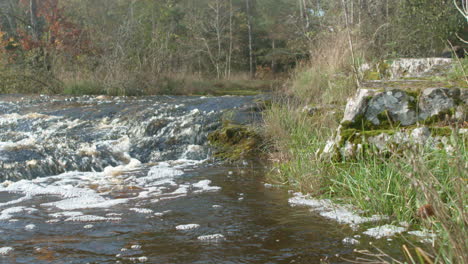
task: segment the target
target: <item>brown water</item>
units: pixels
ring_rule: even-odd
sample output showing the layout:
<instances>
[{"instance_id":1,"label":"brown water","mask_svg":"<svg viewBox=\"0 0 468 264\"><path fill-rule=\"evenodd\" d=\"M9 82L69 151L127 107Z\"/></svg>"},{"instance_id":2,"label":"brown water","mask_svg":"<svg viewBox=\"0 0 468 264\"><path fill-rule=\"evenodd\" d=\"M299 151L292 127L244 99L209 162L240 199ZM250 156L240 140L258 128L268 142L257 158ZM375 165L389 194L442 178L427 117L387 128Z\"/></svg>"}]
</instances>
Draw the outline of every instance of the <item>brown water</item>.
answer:
<instances>
[{"instance_id":1,"label":"brown water","mask_svg":"<svg viewBox=\"0 0 468 264\"><path fill-rule=\"evenodd\" d=\"M326 219L304 207L293 207L287 202L291 195L286 188L265 187L265 168L248 162L240 167L228 167L208 159L210 150L206 143L206 134L216 128L224 112L233 109L248 109L253 98L239 97L214 98L174 97L170 99L158 97L141 99L123 98L103 102L92 98L54 98L18 100L13 97L0 101L0 153L0 178L7 181L0 185L0 247L12 247L12 251L0 257L0 263L256 263L320 263L321 259L333 263L347 263L346 259L355 259L358 255L352 250L371 248L370 242L392 254L399 254L400 240L375 240L361 234L358 246L344 244L342 239L359 234L348 227ZM177 230L178 225L196 224L198 228L187 230ZM203 239L203 236L218 234L218 239Z\"/></svg>"}]
</instances>

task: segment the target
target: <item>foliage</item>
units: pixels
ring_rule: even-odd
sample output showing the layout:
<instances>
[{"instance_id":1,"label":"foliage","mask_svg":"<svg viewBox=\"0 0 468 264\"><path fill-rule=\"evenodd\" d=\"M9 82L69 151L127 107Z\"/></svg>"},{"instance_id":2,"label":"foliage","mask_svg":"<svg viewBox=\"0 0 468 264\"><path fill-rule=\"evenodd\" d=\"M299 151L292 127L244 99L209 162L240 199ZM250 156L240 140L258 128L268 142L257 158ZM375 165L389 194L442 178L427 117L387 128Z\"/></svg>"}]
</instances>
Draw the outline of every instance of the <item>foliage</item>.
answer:
<instances>
[{"instance_id":1,"label":"foliage","mask_svg":"<svg viewBox=\"0 0 468 264\"><path fill-rule=\"evenodd\" d=\"M319 81L326 79L341 59L349 57L348 40L344 29L348 27L353 41L367 51L367 57L424 56L437 54L443 48L446 38L452 39L456 45L455 31L463 37L462 16L448 0L380 0L376 1L362 0L341 1L337 0L296 1L276 0L247 0L250 7L247 11L246 0L165 0L161 1L139 0L134 1L120 0L12 0L0 2L0 55L3 65L11 73L17 69L28 68L52 86L68 82L72 74L84 79L79 82L98 81L101 92L119 94L143 94L156 89L170 93L173 89L166 89L176 83L167 79L173 76L187 75L198 76L202 79L229 79L238 74L250 70L250 59L252 55L253 70L258 69L259 73L251 76L268 79L280 77L310 59L330 62L329 70L310 71L302 76L303 84L317 81L317 86L328 86ZM341 87L352 86L352 81L347 78L354 72L351 66L339 76ZM300 83L298 77L297 86L305 93L323 91ZM317 47L336 46L335 52ZM46 88L51 91L60 91L64 89ZM346 24L344 10L349 15ZM339 38L329 35L344 34ZM364 59L360 54L356 54L359 60ZM329 94L327 100L337 95ZM341 94L345 96L347 92L343 90Z\"/></svg>"}]
</instances>

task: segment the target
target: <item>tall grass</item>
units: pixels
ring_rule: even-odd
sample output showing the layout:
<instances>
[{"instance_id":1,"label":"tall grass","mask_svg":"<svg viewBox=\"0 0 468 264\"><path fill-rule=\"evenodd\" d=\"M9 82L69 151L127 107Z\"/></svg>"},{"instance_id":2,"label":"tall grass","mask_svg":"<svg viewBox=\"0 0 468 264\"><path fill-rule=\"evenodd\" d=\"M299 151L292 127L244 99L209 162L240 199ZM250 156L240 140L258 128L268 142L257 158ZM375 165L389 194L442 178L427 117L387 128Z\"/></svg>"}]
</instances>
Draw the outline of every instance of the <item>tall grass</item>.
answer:
<instances>
[{"instance_id":1,"label":"tall grass","mask_svg":"<svg viewBox=\"0 0 468 264\"><path fill-rule=\"evenodd\" d=\"M277 183L288 184L294 186L303 191L314 192L321 191L322 183L314 162L315 149L321 148L323 140L327 136L325 131L320 132L319 128L320 124L313 122L309 116L296 108L291 103L282 105L275 104L264 114L265 126L265 132L275 146L276 150L275 155L270 156L277 166L277 172L272 175Z\"/></svg>"},{"instance_id":2,"label":"tall grass","mask_svg":"<svg viewBox=\"0 0 468 264\"><path fill-rule=\"evenodd\" d=\"M353 74L353 67L351 57L351 51L348 45L347 36L345 32L340 32L336 33L325 33L318 38L319 40L312 45L311 49L309 62L304 63L297 68L290 80L281 92L284 94L298 98L302 103L309 104L318 104L342 103L355 91L356 86ZM365 56L363 52L357 51L356 57L360 57ZM356 39L356 47L362 47L361 41Z\"/></svg>"}]
</instances>

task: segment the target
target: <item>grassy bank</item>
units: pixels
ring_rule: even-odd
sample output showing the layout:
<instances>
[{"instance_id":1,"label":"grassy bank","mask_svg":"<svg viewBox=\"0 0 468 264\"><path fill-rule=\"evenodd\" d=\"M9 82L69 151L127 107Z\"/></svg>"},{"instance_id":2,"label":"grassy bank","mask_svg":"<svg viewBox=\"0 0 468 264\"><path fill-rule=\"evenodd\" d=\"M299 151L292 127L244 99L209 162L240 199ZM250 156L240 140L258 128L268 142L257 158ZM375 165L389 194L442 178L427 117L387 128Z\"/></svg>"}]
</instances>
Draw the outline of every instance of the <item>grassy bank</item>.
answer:
<instances>
[{"instance_id":1,"label":"grassy bank","mask_svg":"<svg viewBox=\"0 0 468 264\"><path fill-rule=\"evenodd\" d=\"M0 68L0 93L45 94L88 95L135 96L168 94L173 95L210 95L214 96L231 95L255 95L273 90L279 85L280 81L272 77L267 79L252 79L245 73L234 74L228 79L218 79L207 76L200 76L188 74L175 74L155 77L150 73L140 73L130 74L123 72L112 77L95 73L91 73L81 70L62 72L48 72L19 67L20 68Z\"/></svg>"},{"instance_id":2,"label":"grassy bank","mask_svg":"<svg viewBox=\"0 0 468 264\"><path fill-rule=\"evenodd\" d=\"M435 263L468 263L468 243L466 239L468 219L466 212L466 204L468 200L466 180L468 160L466 139L454 134L449 139L456 148L451 152L441 149L433 149L422 146L407 149L389 156L369 155L350 161L325 160L318 154L338 126L343 113L346 97L354 93L357 88L353 79L351 60L341 59L348 58L347 47L340 47L341 51L323 46L318 49L320 56L312 59L313 64L307 65L293 76L286 88L278 94L276 102L265 114L265 133L275 151L270 156L274 169L270 176L270 180L275 183L286 184L299 191L321 197L347 201L372 214L384 214L390 216L391 220L396 223L403 221L410 223L415 228L426 228L439 234L435 246L427 245L426 256ZM409 249L412 257L408 256L407 263L431 263L417 258L418 254L424 260L424 253L415 253L414 249ZM436 213L433 217L423 218L420 208L429 205ZM456 69L447 76L452 80L463 80L462 69ZM341 52L340 57L332 55ZM464 59L461 65L467 65Z\"/></svg>"}]
</instances>

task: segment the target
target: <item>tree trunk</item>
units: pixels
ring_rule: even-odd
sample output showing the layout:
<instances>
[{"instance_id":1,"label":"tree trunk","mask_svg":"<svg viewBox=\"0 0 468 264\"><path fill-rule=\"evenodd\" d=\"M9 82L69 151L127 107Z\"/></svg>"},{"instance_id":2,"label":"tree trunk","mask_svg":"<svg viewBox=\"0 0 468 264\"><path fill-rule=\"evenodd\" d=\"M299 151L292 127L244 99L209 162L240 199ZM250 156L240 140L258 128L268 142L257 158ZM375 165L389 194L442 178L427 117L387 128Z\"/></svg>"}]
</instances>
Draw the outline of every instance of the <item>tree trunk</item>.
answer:
<instances>
[{"instance_id":1,"label":"tree trunk","mask_svg":"<svg viewBox=\"0 0 468 264\"><path fill-rule=\"evenodd\" d=\"M232 0L230 0L229 3L229 48L227 66L227 78L230 79L231 75L231 65L233 49L233 7Z\"/></svg>"},{"instance_id":2,"label":"tree trunk","mask_svg":"<svg viewBox=\"0 0 468 264\"><path fill-rule=\"evenodd\" d=\"M250 77L253 78L255 74L253 64L253 57L252 30L251 18L250 5L250 0L246 0L246 4L247 20L248 31L249 47L249 65Z\"/></svg>"},{"instance_id":3,"label":"tree trunk","mask_svg":"<svg viewBox=\"0 0 468 264\"><path fill-rule=\"evenodd\" d=\"M40 38L40 33L38 28L37 9L37 4L36 0L30 0L30 23L32 36L35 41L39 40Z\"/></svg>"}]
</instances>

